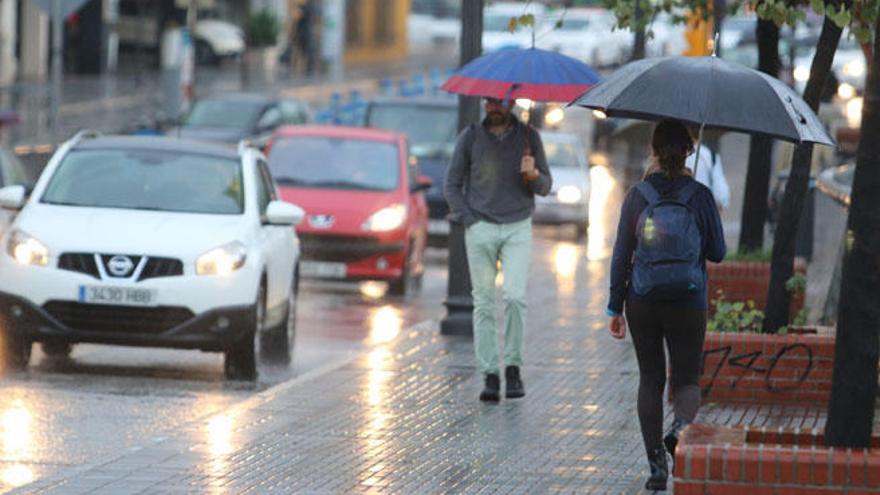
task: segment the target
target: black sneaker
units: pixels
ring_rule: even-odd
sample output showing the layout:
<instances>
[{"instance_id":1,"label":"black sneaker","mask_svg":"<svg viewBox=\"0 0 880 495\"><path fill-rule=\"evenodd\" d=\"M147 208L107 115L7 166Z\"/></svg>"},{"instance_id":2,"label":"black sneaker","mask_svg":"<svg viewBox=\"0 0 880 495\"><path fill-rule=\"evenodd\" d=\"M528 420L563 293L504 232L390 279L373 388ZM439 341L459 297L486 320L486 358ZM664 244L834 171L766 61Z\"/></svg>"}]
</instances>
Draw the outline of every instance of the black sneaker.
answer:
<instances>
[{"instance_id":1,"label":"black sneaker","mask_svg":"<svg viewBox=\"0 0 880 495\"><path fill-rule=\"evenodd\" d=\"M505 371L506 385L506 398L519 398L524 397L525 394L524 385L520 375L519 367L515 366L508 366Z\"/></svg>"},{"instance_id":2,"label":"black sneaker","mask_svg":"<svg viewBox=\"0 0 880 495\"><path fill-rule=\"evenodd\" d=\"M674 473L675 465L675 454L678 442L679 442L679 435L681 431L687 424L682 420L676 418L673 422L663 439L663 443L667 452L669 453L672 458L672 470Z\"/></svg>"},{"instance_id":3,"label":"black sneaker","mask_svg":"<svg viewBox=\"0 0 880 495\"><path fill-rule=\"evenodd\" d=\"M665 491L667 487L668 473L668 468L666 456L666 452L660 447L648 453L648 458L651 474L645 485L645 490L658 491Z\"/></svg>"},{"instance_id":4,"label":"black sneaker","mask_svg":"<svg viewBox=\"0 0 880 495\"><path fill-rule=\"evenodd\" d=\"M480 395L480 400L488 402L498 402L500 399L500 377L496 374L487 374L485 377L484 388Z\"/></svg>"}]
</instances>

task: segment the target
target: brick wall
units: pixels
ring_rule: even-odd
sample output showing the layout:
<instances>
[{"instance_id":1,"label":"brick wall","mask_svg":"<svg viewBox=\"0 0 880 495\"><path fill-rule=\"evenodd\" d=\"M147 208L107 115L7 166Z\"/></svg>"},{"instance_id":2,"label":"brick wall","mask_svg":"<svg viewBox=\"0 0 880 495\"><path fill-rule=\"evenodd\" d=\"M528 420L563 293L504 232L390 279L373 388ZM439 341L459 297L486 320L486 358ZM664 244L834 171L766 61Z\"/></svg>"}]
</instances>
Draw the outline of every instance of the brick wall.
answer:
<instances>
[{"instance_id":1,"label":"brick wall","mask_svg":"<svg viewBox=\"0 0 880 495\"><path fill-rule=\"evenodd\" d=\"M826 405L830 395L833 365L834 345L833 328L820 328L817 334L790 334L786 335L735 333L707 333L704 347L703 366L700 382L704 401L715 402L794 403L816 405Z\"/></svg>"},{"instance_id":2,"label":"brick wall","mask_svg":"<svg viewBox=\"0 0 880 495\"><path fill-rule=\"evenodd\" d=\"M735 261L725 261L721 263L707 263L708 283L708 292L710 301L718 297L718 290L723 292L726 301L754 301L756 309L765 310L767 299L767 292L770 282L770 263L758 261L753 262ZM790 309L792 315L796 314L804 305L804 295L803 293L792 299ZM795 273L806 274L806 264L801 258L795 261ZM710 318L714 313L714 307L710 304L709 312Z\"/></svg>"},{"instance_id":3,"label":"brick wall","mask_svg":"<svg viewBox=\"0 0 880 495\"><path fill-rule=\"evenodd\" d=\"M675 495L729 495L746 493L750 495L814 495L836 493L855 495L880 494L880 452L863 449L837 449L823 447L823 436L818 431L737 429L694 424L685 429L676 453L675 466ZM880 447L880 438L874 436L872 448Z\"/></svg>"}]
</instances>

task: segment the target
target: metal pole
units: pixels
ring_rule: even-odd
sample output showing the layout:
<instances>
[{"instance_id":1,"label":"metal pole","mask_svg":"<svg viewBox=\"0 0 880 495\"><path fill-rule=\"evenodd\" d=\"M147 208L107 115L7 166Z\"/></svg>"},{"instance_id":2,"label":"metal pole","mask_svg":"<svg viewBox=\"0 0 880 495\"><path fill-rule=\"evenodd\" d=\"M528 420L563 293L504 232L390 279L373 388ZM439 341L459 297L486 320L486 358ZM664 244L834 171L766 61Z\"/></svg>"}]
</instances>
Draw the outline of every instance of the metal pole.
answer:
<instances>
[{"instance_id":1,"label":"metal pole","mask_svg":"<svg viewBox=\"0 0 880 495\"><path fill-rule=\"evenodd\" d=\"M250 0L243 0L242 4L244 9L243 16L244 49L241 56L240 65L240 87L242 91L246 90L249 84L249 65L250 39L251 35L250 30L251 2Z\"/></svg>"},{"instance_id":2,"label":"metal pole","mask_svg":"<svg viewBox=\"0 0 880 495\"><path fill-rule=\"evenodd\" d=\"M441 334L458 335L473 336L472 316L473 310L472 290L464 240L464 227L458 222L450 221L450 231L448 245L448 278L447 297L444 303L447 309L447 314L441 322ZM463 0L462 11L462 26L460 48L460 65L463 66L481 54L482 50L483 0ZM480 113L479 98L459 96L458 126L460 130L473 123L478 122Z\"/></svg>"},{"instance_id":3,"label":"metal pole","mask_svg":"<svg viewBox=\"0 0 880 495\"><path fill-rule=\"evenodd\" d=\"M51 7L52 39L51 86L51 131L53 144L57 145L60 139L59 118L59 112L61 96L63 60L62 62L63 36L62 0L53 0Z\"/></svg>"}]
</instances>

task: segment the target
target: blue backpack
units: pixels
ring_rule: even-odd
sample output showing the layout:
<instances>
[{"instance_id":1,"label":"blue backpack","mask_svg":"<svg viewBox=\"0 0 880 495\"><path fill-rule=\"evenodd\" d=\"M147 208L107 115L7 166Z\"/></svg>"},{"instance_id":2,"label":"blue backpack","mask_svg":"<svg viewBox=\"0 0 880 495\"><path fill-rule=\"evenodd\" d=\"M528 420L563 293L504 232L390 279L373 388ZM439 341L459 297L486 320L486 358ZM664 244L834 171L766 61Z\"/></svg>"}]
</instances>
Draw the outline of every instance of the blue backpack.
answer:
<instances>
[{"instance_id":1,"label":"blue backpack","mask_svg":"<svg viewBox=\"0 0 880 495\"><path fill-rule=\"evenodd\" d=\"M639 217L636 228L637 245L635 250L631 281L634 292L639 296L650 296L655 299L672 300L686 297L691 294L702 291L705 284L702 262L702 236L697 223L695 212L686 202L699 190L699 185L694 181L685 186L674 196L661 196L651 184L643 180L635 187L649 203Z\"/></svg>"}]
</instances>

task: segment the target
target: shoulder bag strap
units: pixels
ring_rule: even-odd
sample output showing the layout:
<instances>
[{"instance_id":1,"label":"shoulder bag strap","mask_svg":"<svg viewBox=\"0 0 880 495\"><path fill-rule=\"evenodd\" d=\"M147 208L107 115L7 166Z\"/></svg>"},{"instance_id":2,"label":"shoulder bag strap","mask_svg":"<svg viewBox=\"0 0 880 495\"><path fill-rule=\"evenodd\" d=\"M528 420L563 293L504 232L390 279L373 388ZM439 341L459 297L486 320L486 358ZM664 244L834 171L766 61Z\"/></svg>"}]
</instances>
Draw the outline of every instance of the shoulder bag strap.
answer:
<instances>
[{"instance_id":1,"label":"shoulder bag strap","mask_svg":"<svg viewBox=\"0 0 880 495\"><path fill-rule=\"evenodd\" d=\"M645 181L640 181L636 186L636 188L649 204L650 205L657 203L660 199L660 195L656 190L649 182Z\"/></svg>"}]
</instances>

